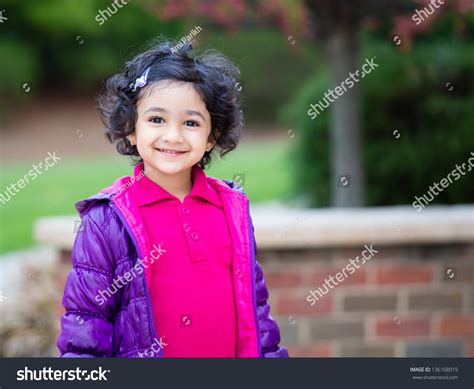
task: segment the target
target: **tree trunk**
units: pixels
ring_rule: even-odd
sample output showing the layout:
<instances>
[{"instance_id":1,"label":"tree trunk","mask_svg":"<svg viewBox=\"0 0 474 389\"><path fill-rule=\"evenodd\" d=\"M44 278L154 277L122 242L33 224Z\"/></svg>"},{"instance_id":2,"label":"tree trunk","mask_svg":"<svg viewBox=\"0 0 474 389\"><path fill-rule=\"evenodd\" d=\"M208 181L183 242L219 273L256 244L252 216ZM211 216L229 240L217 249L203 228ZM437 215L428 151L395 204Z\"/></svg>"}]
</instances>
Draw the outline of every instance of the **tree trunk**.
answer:
<instances>
[{"instance_id":1,"label":"tree trunk","mask_svg":"<svg viewBox=\"0 0 474 389\"><path fill-rule=\"evenodd\" d=\"M362 167L361 146L362 141L361 124L360 84L356 83L350 90L346 82L346 91L331 104L330 136L331 142L331 168L332 180L331 205L335 207L350 207L363 206L365 202L365 190L364 175ZM327 50L330 69L332 77L331 89L333 90L359 68L358 59L358 52L357 29L341 28L332 31L327 42Z\"/></svg>"}]
</instances>

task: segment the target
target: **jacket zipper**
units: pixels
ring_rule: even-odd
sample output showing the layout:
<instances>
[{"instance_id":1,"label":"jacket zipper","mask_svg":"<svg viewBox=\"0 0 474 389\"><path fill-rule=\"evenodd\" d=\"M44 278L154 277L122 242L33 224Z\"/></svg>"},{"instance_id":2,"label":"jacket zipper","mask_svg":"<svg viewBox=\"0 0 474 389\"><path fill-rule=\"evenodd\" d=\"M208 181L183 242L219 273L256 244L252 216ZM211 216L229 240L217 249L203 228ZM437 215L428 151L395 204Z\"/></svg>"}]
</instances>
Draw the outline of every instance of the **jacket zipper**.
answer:
<instances>
[{"instance_id":1,"label":"jacket zipper","mask_svg":"<svg viewBox=\"0 0 474 389\"><path fill-rule=\"evenodd\" d=\"M255 283L256 274L255 276L256 257L254 233L252 230L252 225L251 221L249 205L249 200L245 199L246 204L248 229L250 245L249 244L250 254L250 262L251 280L252 284L251 286L252 290L253 308L254 318L256 326L257 338L258 352L258 356L262 358L262 352L259 325L257 311L256 286Z\"/></svg>"},{"instance_id":2,"label":"jacket zipper","mask_svg":"<svg viewBox=\"0 0 474 389\"><path fill-rule=\"evenodd\" d=\"M111 206L114 211L119 217L132 240L138 254L139 254L139 258L143 259L144 258L139 246L137 243L135 236L131 230L130 226L125 217L115 204L111 198ZM151 322L151 326L150 330L153 336L152 343L149 348L153 345L155 341L160 339L156 331L152 309L150 294L145 278L144 272L142 273L144 280L147 298L147 308L149 316ZM158 356L163 355L163 350L162 347L158 353ZM150 322L149 325L150 328Z\"/></svg>"}]
</instances>

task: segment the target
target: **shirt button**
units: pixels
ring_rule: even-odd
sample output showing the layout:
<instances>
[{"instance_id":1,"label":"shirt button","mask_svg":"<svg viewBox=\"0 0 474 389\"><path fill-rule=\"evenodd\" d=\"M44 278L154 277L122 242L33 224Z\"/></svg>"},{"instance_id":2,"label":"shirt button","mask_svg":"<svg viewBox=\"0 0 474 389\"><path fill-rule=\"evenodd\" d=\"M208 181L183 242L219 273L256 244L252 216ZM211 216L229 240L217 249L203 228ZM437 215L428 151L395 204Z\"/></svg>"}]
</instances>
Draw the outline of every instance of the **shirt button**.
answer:
<instances>
[{"instance_id":1,"label":"shirt button","mask_svg":"<svg viewBox=\"0 0 474 389\"><path fill-rule=\"evenodd\" d=\"M239 278L243 277L241 276L243 275L241 270L239 269L237 269L236 272L237 277Z\"/></svg>"},{"instance_id":2,"label":"shirt button","mask_svg":"<svg viewBox=\"0 0 474 389\"><path fill-rule=\"evenodd\" d=\"M199 238L197 233L196 232L192 232L191 234L191 238L194 240L198 240L198 238Z\"/></svg>"},{"instance_id":3,"label":"shirt button","mask_svg":"<svg viewBox=\"0 0 474 389\"><path fill-rule=\"evenodd\" d=\"M184 208L183 206L182 211L185 215L188 215L190 212L189 208L185 207Z\"/></svg>"},{"instance_id":4,"label":"shirt button","mask_svg":"<svg viewBox=\"0 0 474 389\"><path fill-rule=\"evenodd\" d=\"M188 223L184 223L183 226L183 228L187 233L190 229L190 225Z\"/></svg>"}]
</instances>

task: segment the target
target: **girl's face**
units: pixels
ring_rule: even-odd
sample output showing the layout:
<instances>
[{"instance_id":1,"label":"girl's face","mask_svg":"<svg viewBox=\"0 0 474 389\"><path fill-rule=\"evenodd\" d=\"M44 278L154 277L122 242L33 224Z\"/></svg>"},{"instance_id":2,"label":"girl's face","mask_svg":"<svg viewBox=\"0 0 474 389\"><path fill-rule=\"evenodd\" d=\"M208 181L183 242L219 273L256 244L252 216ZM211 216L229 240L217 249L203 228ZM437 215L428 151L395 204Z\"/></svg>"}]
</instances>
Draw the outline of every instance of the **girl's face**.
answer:
<instances>
[{"instance_id":1,"label":"girl's face","mask_svg":"<svg viewBox=\"0 0 474 389\"><path fill-rule=\"evenodd\" d=\"M165 174L176 174L188 169L200 161L206 151L211 149L216 141L210 140L211 124L210 114L201 98L190 83L163 80L154 83L147 89L137 105L137 120L135 126L135 132L128 137L131 142L137 145L138 151L147 167Z\"/></svg>"}]
</instances>

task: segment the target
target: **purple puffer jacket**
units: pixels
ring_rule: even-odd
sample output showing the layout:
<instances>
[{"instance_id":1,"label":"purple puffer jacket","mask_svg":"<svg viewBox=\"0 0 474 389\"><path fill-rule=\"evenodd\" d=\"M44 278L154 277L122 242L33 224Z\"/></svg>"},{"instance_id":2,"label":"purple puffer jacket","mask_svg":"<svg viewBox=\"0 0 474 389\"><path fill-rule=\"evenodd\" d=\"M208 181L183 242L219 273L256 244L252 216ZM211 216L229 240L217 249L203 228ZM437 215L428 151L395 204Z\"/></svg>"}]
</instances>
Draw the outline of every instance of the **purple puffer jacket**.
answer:
<instances>
[{"instance_id":1,"label":"purple puffer jacket","mask_svg":"<svg viewBox=\"0 0 474 389\"><path fill-rule=\"evenodd\" d=\"M139 260L146 258L151 248L138 208L128 190L133 183L133 177L122 177L96 195L77 203L76 207L82 219L81 227L76 237L72 254L72 269L67 279L62 302L66 311L61 319L61 331L57 343L61 357L163 357L166 353L166 343L156 332L148 287L150 271L137 265ZM231 234L233 250L233 285L237 319L237 357L288 357L287 349L279 346L280 334L276 321L269 315L268 293L261 267L256 260L256 248L253 224L250 216L248 198L240 186L232 181L220 180L207 176L207 181L219 193ZM133 269L139 269L132 280L119 288L110 298L99 300L98 293L110 287L114 280Z\"/></svg>"}]
</instances>

